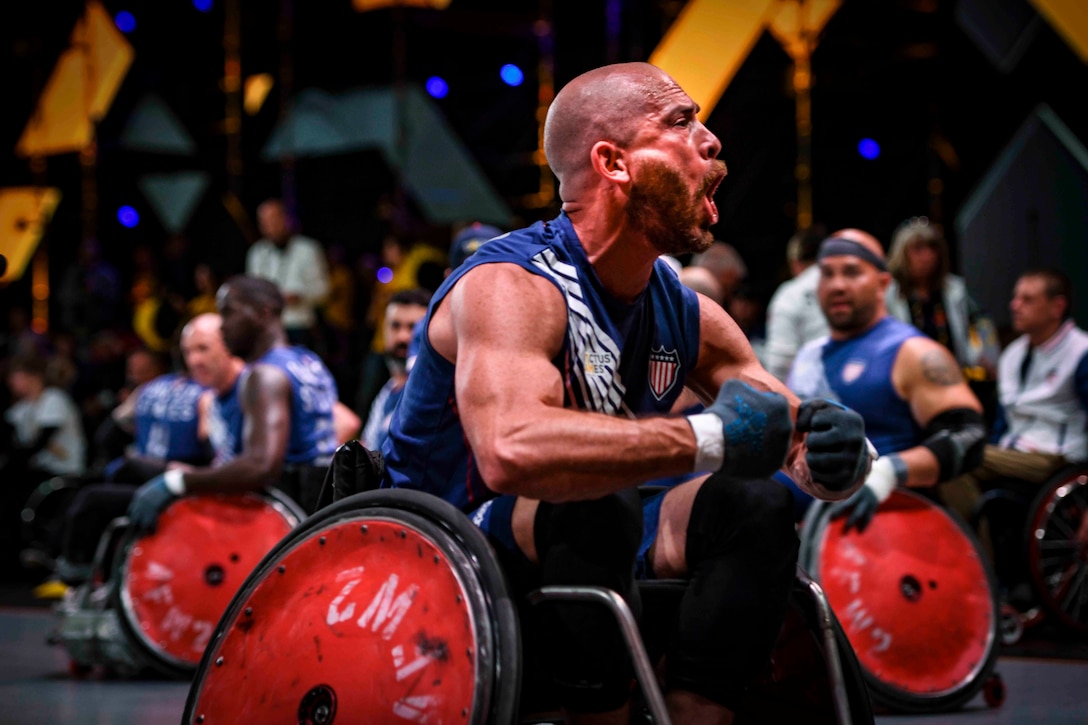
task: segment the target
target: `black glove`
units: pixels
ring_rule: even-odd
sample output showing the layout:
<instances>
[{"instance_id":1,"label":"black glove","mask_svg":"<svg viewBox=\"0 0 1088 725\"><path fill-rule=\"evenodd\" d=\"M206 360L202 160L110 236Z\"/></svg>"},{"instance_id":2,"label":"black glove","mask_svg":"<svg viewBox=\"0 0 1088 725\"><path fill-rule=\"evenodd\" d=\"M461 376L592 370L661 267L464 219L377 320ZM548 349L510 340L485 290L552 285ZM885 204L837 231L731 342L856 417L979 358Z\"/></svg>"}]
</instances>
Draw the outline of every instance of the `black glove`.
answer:
<instances>
[{"instance_id":1,"label":"black glove","mask_svg":"<svg viewBox=\"0 0 1088 725\"><path fill-rule=\"evenodd\" d=\"M875 492L868 486L863 486L846 500L838 502L832 505L830 517L835 520L849 513L842 533L848 532L852 528L856 528L859 534L865 530L873 518L880 503Z\"/></svg>"},{"instance_id":2,"label":"black glove","mask_svg":"<svg viewBox=\"0 0 1088 725\"><path fill-rule=\"evenodd\" d=\"M178 497L168 489L165 480L165 473L152 479L138 488L129 506L128 513L131 525L140 533L154 533L159 515Z\"/></svg>"},{"instance_id":3,"label":"black glove","mask_svg":"<svg viewBox=\"0 0 1088 725\"><path fill-rule=\"evenodd\" d=\"M317 510L354 494L379 488L385 471L384 459L380 451L368 451L359 440L352 440L341 445L334 454L316 503Z\"/></svg>"},{"instance_id":4,"label":"black glove","mask_svg":"<svg viewBox=\"0 0 1088 725\"><path fill-rule=\"evenodd\" d=\"M858 413L836 402L818 398L803 401L798 411L796 427L799 432L807 433L806 442L806 461L814 480L832 491L846 491L865 476L869 468L870 458L866 442L864 421Z\"/></svg>"},{"instance_id":5,"label":"black glove","mask_svg":"<svg viewBox=\"0 0 1088 725\"><path fill-rule=\"evenodd\" d=\"M772 392L761 392L738 380L730 380L722 385L715 401L705 410L721 420L725 451L720 471L738 478L762 478L770 476L781 467L791 443L793 428L788 401L782 395Z\"/></svg>"}]
</instances>

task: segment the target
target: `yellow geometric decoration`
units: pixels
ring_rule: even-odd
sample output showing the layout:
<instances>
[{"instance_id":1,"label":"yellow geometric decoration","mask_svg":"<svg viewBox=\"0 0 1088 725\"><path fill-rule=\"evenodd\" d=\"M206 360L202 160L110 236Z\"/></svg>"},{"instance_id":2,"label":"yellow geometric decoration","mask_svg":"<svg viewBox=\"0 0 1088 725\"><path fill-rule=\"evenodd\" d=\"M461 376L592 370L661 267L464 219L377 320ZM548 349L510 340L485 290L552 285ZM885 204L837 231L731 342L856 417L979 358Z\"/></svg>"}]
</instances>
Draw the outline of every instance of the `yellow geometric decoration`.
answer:
<instances>
[{"instance_id":1,"label":"yellow geometric decoration","mask_svg":"<svg viewBox=\"0 0 1088 725\"><path fill-rule=\"evenodd\" d=\"M1088 4L1081 0L1030 0L1033 6L1063 38L1077 54L1083 62L1088 63Z\"/></svg>"},{"instance_id":2,"label":"yellow geometric decoration","mask_svg":"<svg viewBox=\"0 0 1088 725\"><path fill-rule=\"evenodd\" d=\"M72 33L69 46L62 54L16 147L16 152L22 156L42 156L83 150L92 141L92 122L97 122L104 117L133 59L134 51L115 26L110 16L99 2L92 0L87 3L85 15L77 21Z\"/></svg>"},{"instance_id":3,"label":"yellow geometric decoration","mask_svg":"<svg viewBox=\"0 0 1088 725\"><path fill-rule=\"evenodd\" d=\"M352 0L352 5L355 10L359 12L364 12L400 6L430 8L441 10L445 9L450 4L450 0Z\"/></svg>"},{"instance_id":4,"label":"yellow geometric decoration","mask_svg":"<svg viewBox=\"0 0 1088 725\"><path fill-rule=\"evenodd\" d=\"M21 278L61 197L61 192L57 188L35 187L13 187L0 190L0 253L7 258L7 270L0 279L1 284Z\"/></svg>"},{"instance_id":5,"label":"yellow geometric decoration","mask_svg":"<svg viewBox=\"0 0 1088 725\"><path fill-rule=\"evenodd\" d=\"M248 76L244 82L243 107L248 115L252 116L257 114L274 84L274 80L270 73L262 73Z\"/></svg>"},{"instance_id":6,"label":"yellow geometric decoration","mask_svg":"<svg viewBox=\"0 0 1088 725\"><path fill-rule=\"evenodd\" d=\"M764 30L769 28L788 51L801 27L814 38L841 4L841 0L812 0L802 3L796 0L690 0L681 12L651 56L649 62L669 73L701 108L698 118L706 120ZM800 12L810 13L802 27Z\"/></svg>"}]
</instances>

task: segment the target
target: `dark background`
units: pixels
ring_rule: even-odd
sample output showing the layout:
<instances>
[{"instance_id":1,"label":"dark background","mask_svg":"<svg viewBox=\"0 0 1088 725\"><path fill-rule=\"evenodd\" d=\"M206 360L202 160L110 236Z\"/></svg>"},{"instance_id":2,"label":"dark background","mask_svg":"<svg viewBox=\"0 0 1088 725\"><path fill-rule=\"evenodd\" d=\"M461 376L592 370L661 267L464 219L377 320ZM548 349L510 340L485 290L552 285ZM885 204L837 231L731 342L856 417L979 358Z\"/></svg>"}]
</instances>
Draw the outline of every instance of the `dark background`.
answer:
<instances>
[{"instance_id":1,"label":"dark background","mask_svg":"<svg viewBox=\"0 0 1088 725\"><path fill-rule=\"evenodd\" d=\"M848 225L867 229L886 242L903 219L924 213L942 222L955 249L954 215L1032 109L1046 102L1082 141L1088 137L1088 114L1078 92L1088 86L1088 69L1045 22L1010 71L998 70L956 17L971 8L951 0L847 0L828 25L813 59L813 179L815 219L832 229ZM419 83L435 73L447 79L451 90L437 105L522 223L552 215L556 210L525 208L520 200L536 190L537 171L528 158L536 146L536 69L540 47L533 25L542 15L552 22L556 88L584 70L614 60L646 60L684 3L660 0L586 0L550 3L512 0L453 0L445 11L406 8L358 14L347 0L241 0L243 76L264 72L280 75L284 45L277 32L283 8L292 13L290 45L293 93L312 87L333 91L392 83L397 77L396 38L404 44L402 79ZM227 214L221 200L228 186L222 91L224 0L215 0L211 12L198 12L189 0L105 0L110 15L128 9L138 24L128 37L136 58L99 132L97 234L109 259L127 273L135 245L161 246L165 233L135 184L143 173L188 169L206 170L214 179L185 232L197 255L230 272L240 268L253 228ZM795 228L795 132L789 56L765 33L709 118L708 125L721 139L730 174L718 194L721 220L713 231L742 251L756 283L768 293L784 274L784 245ZM14 156L13 148L84 4L74 0L5 4L0 25L0 187L32 182L28 161ZM306 232L325 243L375 253L374 204L394 186L394 176L375 152L299 161L295 170L299 217ZM136 103L150 91L164 99L199 145L197 157L185 158L125 151L116 140ZM257 115L242 117L243 172L238 195L250 217L260 200L281 193L282 169L259 157L286 100L279 81ZM45 238L53 261L72 258L81 235L80 165L75 154L49 157L43 180L65 194ZM1035 14L1026 0L993 0L988 22L1012 36ZM526 71L526 83L514 89L501 83L497 69L510 61ZM450 229L407 224L408 234L446 244ZM116 209L126 203L141 211L141 225L127 230L117 222ZM857 142L865 136L878 140L883 154L871 162L858 155ZM28 300L26 279L1 293L6 305Z\"/></svg>"}]
</instances>

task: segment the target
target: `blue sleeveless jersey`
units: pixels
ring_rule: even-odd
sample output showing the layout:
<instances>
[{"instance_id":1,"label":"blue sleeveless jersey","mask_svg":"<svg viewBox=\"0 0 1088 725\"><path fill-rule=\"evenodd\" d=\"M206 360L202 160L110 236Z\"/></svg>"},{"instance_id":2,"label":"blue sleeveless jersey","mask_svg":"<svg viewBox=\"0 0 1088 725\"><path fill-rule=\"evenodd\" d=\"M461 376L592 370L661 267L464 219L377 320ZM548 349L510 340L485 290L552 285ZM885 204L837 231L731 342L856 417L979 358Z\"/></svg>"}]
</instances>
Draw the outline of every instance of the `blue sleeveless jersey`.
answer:
<instances>
[{"instance_id":1,"label":"blue sleeveless jersey","mask_svg":"<svg viewBox=\"0 0 1088 725\"><path fill-rule=\"evenodd\" d=\"M286 374L291 386L291 423L288 447L285 462L298 464L307 463L326 464L338 446L333 420L333 408L337 398L337 388L330 372L314 353L303 347L279 347L271 350L252 364L269 364L280 369ZM239 393L251 369L247 367L229 392L216 398L213 405L209 435L216 454L216 463L222 463L231 460L242 452L244 419Z\"/></svg>"},{"instance_id":2,"label":"blue sleeveless jersey","mask_svg":"<svg viewBox=\"0 0 1088 725\"><path fill-rule=\"evenodd\" d=\"M432 297L427 324L435 308L468 270L489 263L513 263L552 282L566 299L568 318L564 344L553 362L564 382L564 407L630 417L668 413L697 360L699 345L699 304L695 293L683 286L667 264L658 260L646 290L631 304L621 303L607 293L596 276L565 213L550 222L542 222L488 242L451 275ZM454 366L434 350L424 333L399 405L395 409L383 451L387 467L386 486L417 488L433 493L467 511L495 495L481 478L460 422L454 384Z\"/></svg>"},{"instance_id":3,"label":"blue sleeveless jersey","mask_svg":"<svg viewBox=\"0 0 1088 725\"><path fill-rule=\"evenodd\" d=\"M918 329L888 315L860 336L840 341L824 338L807 343L799 352L789 376L788 385L800 398L823 397L836 400L858 412L864 418L867 436L881 455L913 448L921 439L922 429L916 424L908 404L897 393L892 385L891 372L900 347L907 339L924 335Z\"/></svg>"},{"instance_id":4,"label":"blue sleeveless jersey","mask_svg":"<svg viewBox=\"0 0 1088 725\"><path fill-rule=\"evenodd\" d=\"M185 376L171 373L156 378L144 385L136 402L135 417L135 446L139 455L167 461L197 462L204 456L204 450L198 435L198 401L205 388Z\"/></svg>"},{"instance_id":5,"label":"blue sleeveless jersey","mask_svg":"<svg viewBox=\"0 0 1088 725\"><path fill-rule=\"evenodd\" d=\"M316 354L304 347L275 347L254 363L274 365L284 371L290 381L292 390L290 439L286 459L287 463L327 463L336 449L337 441L333 419L333 409L338 397L337 386L330 372Z\"/></svg>"},{"instance_id":6,"label":"blue sleeveless jersey","mask_svg":"<svg viewBox=\"0 0 1088 725\"><path fill-rule=\"evenodd\" d=\"M242 450L244 417L239 397L239 391L248 371L239 375L231 389L224 394L216 395L211 406L208 424L208 438L214 452L213 465L221 465L235 458Z\"/></svg>"}]
</instances>

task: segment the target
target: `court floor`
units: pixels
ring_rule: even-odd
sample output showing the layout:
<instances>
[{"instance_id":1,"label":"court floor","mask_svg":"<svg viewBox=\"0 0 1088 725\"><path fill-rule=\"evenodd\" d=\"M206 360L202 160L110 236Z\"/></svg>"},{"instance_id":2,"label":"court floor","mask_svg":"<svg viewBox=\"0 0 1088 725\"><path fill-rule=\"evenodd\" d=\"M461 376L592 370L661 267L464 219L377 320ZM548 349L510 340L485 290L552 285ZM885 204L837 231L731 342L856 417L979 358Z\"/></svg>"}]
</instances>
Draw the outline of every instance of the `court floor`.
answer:
<instances>
[{"instance_id":1,"label":"court floor","mask_svg":"<svg viewBox=\"0 0 1088 725\"><path fill-rule=\"evenodd\" d=\"M180 722L188 687L186 683L147 680L143 681L104 680L93 677L77 680L68 675L68 661L63 649L47 646L45 641L54 621L51 611L39 608L0 607L0 724L149 725ZM1007 700L1001 708L989 709L979 695L960 712L923 716L884 715L876 719L883 725L910 725L916 723L964 725L987 724L1015 725L1088 723L1088 661L1014 657L1001 657L997 668L1007 688Z\"/></svg>"}]
</instances>

